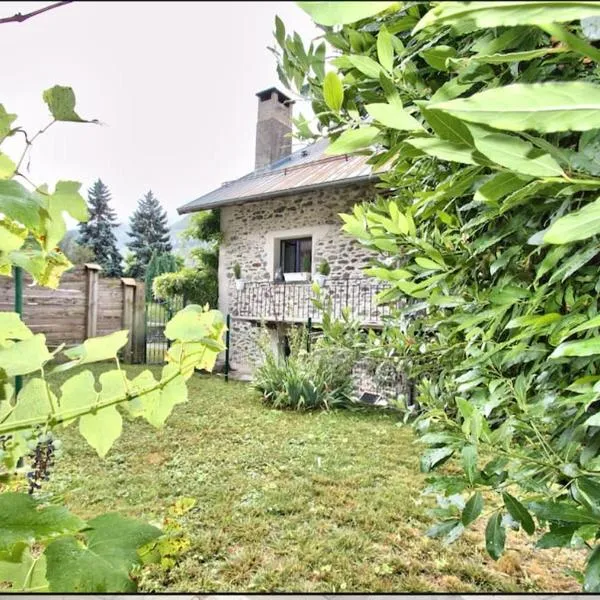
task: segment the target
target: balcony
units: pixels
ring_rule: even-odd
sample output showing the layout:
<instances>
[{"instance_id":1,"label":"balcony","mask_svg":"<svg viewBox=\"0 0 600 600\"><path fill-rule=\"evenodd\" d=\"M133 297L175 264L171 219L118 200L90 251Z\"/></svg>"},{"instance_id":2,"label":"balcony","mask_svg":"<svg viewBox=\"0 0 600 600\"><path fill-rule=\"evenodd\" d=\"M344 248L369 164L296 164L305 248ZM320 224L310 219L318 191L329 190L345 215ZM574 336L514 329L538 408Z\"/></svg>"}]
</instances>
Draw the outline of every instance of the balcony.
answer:
<instances>
[{"instance_id":1,"label":"balcony","mask_svg":"<svg viewBox=\"0 0 600 600\"><path fill-rule=\"evenodd\" d=\"M311 300L314 296L311 283L286 283L278 284L270 282L246 282L243 290L236 290L231 309L232 316L244 320L297 323L307 322L309 318L316 324L322 320L322 313ZM323 300L330 302L332 316L340 318L344 307L348 307L352 317L364 325L381 327L386 316L390 314L400 303L382 305L377 303L376 294L390 287L386 284L365 279L329 279L321 289Z\"/></svg>"}]
</instances>

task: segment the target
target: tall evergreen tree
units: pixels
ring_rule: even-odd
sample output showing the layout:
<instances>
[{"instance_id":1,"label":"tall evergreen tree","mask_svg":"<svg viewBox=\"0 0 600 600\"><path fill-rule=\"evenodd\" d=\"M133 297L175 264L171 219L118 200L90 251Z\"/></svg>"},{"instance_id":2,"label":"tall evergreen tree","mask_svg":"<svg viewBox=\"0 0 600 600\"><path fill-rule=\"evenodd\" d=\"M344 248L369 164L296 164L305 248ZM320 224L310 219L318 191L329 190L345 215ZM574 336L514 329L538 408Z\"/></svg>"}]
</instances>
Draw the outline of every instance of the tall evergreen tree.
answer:
<instances>
[{"instance_id":1,"label":"tall evergreen tree","mask_svg":"<svg viewBox=\"0 0 600 600\"><path fill-rule=\"evenodd\" d=\"M133 259L129 266L128 276L138 279L143 279L154 250L158 255L170 252L172 249L167 221L167 214L150 190L138 203L138 207L130 219L130 230L127 235L132 239L126 245L133 254Z\"/></svg>"},{"instance_id":2,"label":"tall evergreen tree","mask_svg":"<svg viewBox=\"0 0 600 600\"><path fill-rule=\"evenodd\" d=\"M113 229L119 225L117 221L115 212L110 206L111 195L108 188L99 178L88 191L88 205L90 217L87 222L79 224L79 236L77 243L92 250L96 262L100 265L107 276L116 277L122 275L122 257L117 247L117 240Z\"/></svg>"}]
</instances>

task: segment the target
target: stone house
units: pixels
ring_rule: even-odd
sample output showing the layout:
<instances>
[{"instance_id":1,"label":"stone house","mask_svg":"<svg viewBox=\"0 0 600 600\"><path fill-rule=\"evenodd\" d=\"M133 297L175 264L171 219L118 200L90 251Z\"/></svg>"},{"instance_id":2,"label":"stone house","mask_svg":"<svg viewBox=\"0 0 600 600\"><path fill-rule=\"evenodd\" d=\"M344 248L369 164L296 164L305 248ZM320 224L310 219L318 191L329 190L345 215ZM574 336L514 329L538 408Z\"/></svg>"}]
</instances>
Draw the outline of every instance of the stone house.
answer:
<instances>
[{"instance_id":1,"label":"stone house","mask_svg":"<svg viewBox=\"0 0 600 600\"><path fill-rule=\"evenodd\" d=\"M264 325L268 328L273 346L282 347L290 325L310 322L318 328L319 314L310 299L312 294L311 281L323 260L329 264L330 273L323 288L330 299L333 311L338 314L345 305L366 327L379 328L387 307L378 306L374 296L383 286L361 273L369 259L369 252L341 230L342 222L338 213L350 212L355 203L374 198L378 175L371 172L366 156L326 156L327 139L293 152L291 142L293 101L275 87L258 93L258 112L254 171L178 208L180 214L220 208L222 239L219 252L219 309L231 319L230 361L232 369L249 374L260 356L258 341ZM358 366L356 372L357 392L372 391L373 383ZM234 265L240 266L241 281L237 282L234 275Z\"/></svg>"}]
</instances>

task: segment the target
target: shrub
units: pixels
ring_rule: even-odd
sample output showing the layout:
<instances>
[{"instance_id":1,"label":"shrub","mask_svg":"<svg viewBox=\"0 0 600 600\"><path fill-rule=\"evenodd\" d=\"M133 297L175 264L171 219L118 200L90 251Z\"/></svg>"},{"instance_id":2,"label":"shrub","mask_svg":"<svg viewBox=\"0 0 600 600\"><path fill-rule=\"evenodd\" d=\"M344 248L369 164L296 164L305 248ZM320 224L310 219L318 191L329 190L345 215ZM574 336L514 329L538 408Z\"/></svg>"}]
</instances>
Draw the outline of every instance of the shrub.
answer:
<instances>
[{"instance_id":1,"label":"shrub","mask_svg":"<svg viewBox=\"0 0 600 600\"><path fill-rule=\"evenodd\" d=\"M241 268L238 262L233 265L233 273L236 280L242 279L241 278Z\"/></svg>"},{"instance_id":2,"label":"shrub","mask_svg":"<svg viewBox=\"0 0 600 600\"><path fill-rule=\"evenodd\" d=\"M174 273L167 273L159 276L154 279L152 289L155 299L164 300L178 296L183 296L187 302L198 304L203 306L207 304L212 307L216 306L218 302L218 282L216 278L210 270L200 270L196 268L186 267Z\"/></svg>"},{"instance_id":3,"label":"shrub","mask_svg":"<svg viewBox=\"0 0 600 600\"><path fill-rule=\"evenodd\" d=\"M327 260L322 260L319 265L318 270L319 274L323 275L324 276L328 276L330 273L330 266Z\"/></svg>"},{"instance_id":4,"label":"shrub","mask_svg":"<svg viewBox=\"0 0 600 600\"><path fill-rule=\"evenodd\" d=\"M352 394L353 390L351 375L353 360L352 353L340 346L334 348L317 340L310 352L306 349L306 331L302 328L296 328L291 335L289 356L284 357L270 348L266 339L262 343L264 362L255 373L254 385L263 395L263 399L266 404L278 409L290 409L299 411L345 407L353 404Z\"/></svg>"}]
</instances>

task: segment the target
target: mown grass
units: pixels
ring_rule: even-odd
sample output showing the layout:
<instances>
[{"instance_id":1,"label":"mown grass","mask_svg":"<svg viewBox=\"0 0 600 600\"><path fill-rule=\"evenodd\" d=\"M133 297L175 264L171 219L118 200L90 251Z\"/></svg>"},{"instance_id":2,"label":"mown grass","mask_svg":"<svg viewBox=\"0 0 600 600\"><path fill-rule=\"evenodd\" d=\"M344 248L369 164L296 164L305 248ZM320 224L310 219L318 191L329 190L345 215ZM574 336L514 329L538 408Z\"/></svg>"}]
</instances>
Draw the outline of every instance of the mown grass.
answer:
<instances>
[{"instance_id":1,"label":"mown grass","mask_svg":"<svg viewBox=\"0 0 600 600\"><path fill-rule=\"evenodd\" d=\"M483 551L481 531L469 532L450 548L422 534L431 523L425 513L431 502L420 495L424 480L418 469L418 451L409 428L400 424L395 416L380 412L360 413L345 411L302 414L267 409L248 385L234 381L227 384L216 377L194 376L189 384L190 402L177 406L164 429L158 431L142 421L126 422L124 433L104 460L98 458L73 427L64 433L64 456L56 466L49 490L62 495L66 504L85 518L111 510L153 521L160 521L179 497L196 498L196 507L181 519L191 544L171 570L149 567L142 577L142 591L205 592L453 592L578 591L577 583L562 574L566 567L580 568L580 556L572 552L534 552L530 542L511 535L509 555L495 564ZM142 368L130 367L133 375Z\"/></svg>"}]
</instances>

